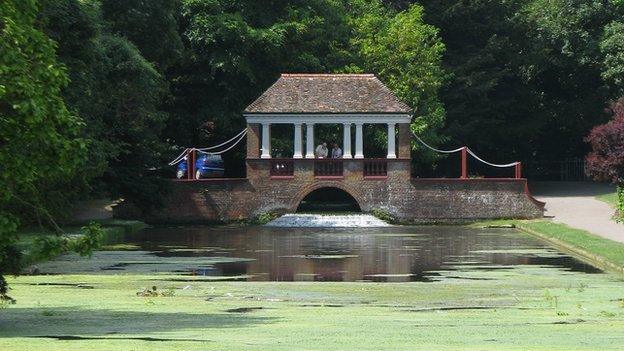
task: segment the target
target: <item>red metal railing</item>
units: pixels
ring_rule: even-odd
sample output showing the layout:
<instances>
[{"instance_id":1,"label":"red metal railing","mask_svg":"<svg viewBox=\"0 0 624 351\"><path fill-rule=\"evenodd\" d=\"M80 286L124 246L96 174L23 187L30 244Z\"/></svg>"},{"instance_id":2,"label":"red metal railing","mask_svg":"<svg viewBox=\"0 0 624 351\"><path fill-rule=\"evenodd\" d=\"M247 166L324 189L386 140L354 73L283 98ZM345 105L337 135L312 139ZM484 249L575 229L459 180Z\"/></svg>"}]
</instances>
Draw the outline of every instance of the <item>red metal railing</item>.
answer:
<instances>
[{"instance_id":1,"label":"red metal railing","mask_svg":"<svg viewBox=\"0 0 624 351\"><path fill-rule=\"evenodd\" d=\"M343 161L338 159L314 159L314 173L315 177L343 177Z\"/></svg>"},{"instance_id":2,"label":"red metal railing","mask_svg":"<svg viewBox=\"0 0 624 351\"><path fill-rule=\"evenodd\" d=\"M270 177L275 177L294 176L294 161L291 159L271 159L270 166Z\"/></svg>"},{"instance_id":3,"label":"red metal railing","mask_svg":"<svg viewBox=\"0 0 624 351\"><path fill-rule=\"evenodd\" d=\"M468 177L468 149L465 145L461 150L461 172L460 179L467 179ZM522 164L521 162L517 162L513 167L514 167L514 174L513 178L517 179L521 179L522 177Z\"/></svg>"},{"instance_id":4,"label":"red metal railing","mask_svg":"<svg viewBox=\"0 0 624 351\"><path fill-rule=\"evenodd\" d=\"M386 159L370 159L364 161L364 177L383 177L387 176L387 166L388 164Z\"/></svg>"}]
</instances>

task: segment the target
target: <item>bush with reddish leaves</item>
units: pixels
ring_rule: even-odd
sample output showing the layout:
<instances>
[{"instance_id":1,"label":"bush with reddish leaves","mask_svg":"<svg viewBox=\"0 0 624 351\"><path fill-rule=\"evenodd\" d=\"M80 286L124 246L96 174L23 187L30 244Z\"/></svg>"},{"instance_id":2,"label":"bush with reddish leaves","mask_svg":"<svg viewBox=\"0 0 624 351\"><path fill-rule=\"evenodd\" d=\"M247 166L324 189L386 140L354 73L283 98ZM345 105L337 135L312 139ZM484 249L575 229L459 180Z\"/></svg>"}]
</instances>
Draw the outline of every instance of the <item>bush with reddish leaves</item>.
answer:
<instances>
[{"instance_id":1,"label":"bush with reddish leaves","mask_svg":"<svg viewBox=\"0 0 624 351\"><path fill-rule=\"evenodd\" d=\"M624 214L624 106L624 96L610 106L610 110L613 114L613 120L605 124L601 125L595 127L585 139L591 145L592 151L586 156L588 175L599 181L609 181L618 185L619 203L619 211Z\"/></svg>"}]
</instances>

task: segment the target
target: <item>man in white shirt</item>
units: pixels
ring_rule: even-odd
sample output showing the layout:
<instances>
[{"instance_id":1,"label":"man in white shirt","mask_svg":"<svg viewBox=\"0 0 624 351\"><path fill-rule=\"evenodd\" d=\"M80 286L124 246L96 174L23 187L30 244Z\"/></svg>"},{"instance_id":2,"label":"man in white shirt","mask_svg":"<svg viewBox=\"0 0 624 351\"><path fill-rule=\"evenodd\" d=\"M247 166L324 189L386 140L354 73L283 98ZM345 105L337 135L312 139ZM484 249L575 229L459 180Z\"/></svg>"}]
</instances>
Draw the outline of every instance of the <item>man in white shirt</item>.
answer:
<instances>
[{"instance_id":1,"label":"man in white shirt","mask_svg":"<svg viewBox=\"0 0 624 351\"><path fill-rule=\"evenodd\" d=\"M315 151L317 159L318 158L325 158L328 156L328 152L327 143L323 142L323 143L318 145Z\"/></svg>"},{"instance_id":2,"label":"man in white shirt","mask_svg":"<svg viewBox=\"0 0 624 351\"><path fill-rule=\"evenodd\" d=\"M341 149L336 142L333 145L331 157L334 158L342 158L343 154Z\"/></svg>"}]
</instances>

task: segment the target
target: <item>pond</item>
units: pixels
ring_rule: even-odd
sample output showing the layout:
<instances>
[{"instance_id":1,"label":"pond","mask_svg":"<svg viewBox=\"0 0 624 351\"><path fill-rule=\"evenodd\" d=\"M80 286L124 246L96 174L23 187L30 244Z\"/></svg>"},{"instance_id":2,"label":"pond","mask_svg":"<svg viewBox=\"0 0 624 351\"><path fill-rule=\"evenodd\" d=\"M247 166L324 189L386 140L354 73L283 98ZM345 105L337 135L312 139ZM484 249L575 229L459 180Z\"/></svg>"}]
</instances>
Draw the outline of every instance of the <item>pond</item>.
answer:
<instances>
[{"instance_id":1,"label":"pond","mask_svg":"<svg viewBox=\"0 0 624 351\"><path fill-rule=\"evenodd\" d=\"M73 255L66 255L38 266L39 272L45 274L95 273L100 274L131 273L162 274L175 273L178 281L187 279L261 281L353 281L398 282L414 281L431 282L443 279L485 279L465 272L503 271L526 265L597 274L601 271L560 252L535 238L513 229L482 229L459 226L402 226L379 228L354 228L346 229L199 226L195 227L154 227L116 239L121 244L108 246L107 251L97 251L91 259L83 259Z\"/></svg>"}]
</instances>

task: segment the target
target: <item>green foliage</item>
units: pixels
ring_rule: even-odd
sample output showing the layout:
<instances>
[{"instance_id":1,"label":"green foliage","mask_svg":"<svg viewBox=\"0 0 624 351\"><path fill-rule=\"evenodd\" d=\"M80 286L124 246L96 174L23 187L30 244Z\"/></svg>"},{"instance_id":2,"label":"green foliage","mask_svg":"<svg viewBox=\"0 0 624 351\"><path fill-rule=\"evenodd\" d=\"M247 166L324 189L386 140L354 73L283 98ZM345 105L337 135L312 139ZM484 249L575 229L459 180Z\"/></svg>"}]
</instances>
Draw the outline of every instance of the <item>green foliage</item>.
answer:
<instances>
[{"instance_id":1,"label":"green foliage","mask_svg":"<svg viewBox=\"0 0 624 351\"><path fill-rule=\"evenodd\" d=\"M71 82L63 92L69 106L87 122L86 134L91 141L89 148L89 162L82 172L95 193L113 197L122 197L144 209L149 209L158 205L167 183L152 170L159 168L163 162L161 155L166 148L161 138L161 132L167 118L161 107L168 93L164 79L151 63L146 60L135 46L125 38L112 34L102 17L99 2L81 2L77 0L46 1L41 16L41 20L47 33L59 43L59 59L66 64L70 72ZM117 10L135 13L131 6L144 6L137 3L123 2L124 9ZM166 16L162 13L168 5L144 16ZM132 30L144 29L136 22ZM108 5L109 16L114 10ZM153 17L147 23L153 23Z\"/></svg>"},{"instance_id":2,"label":"green foliage","mask_svg":"<svg viewBox=\"0 0 624 351\"><path fill-rule=\"evenodd\" d=\"M446 108L448 125L444 133L450 137L449 146L471 145L478 153L495 161L516 158L524 161L543 160L560 160L567 157L581 157L587 149L582 139L594 125L606 119L603 109L609 99L614 99L614 91L607 88L603 77L613 79L618 71L613 67L609 73L603 73L604 52L617 57L618 36L611 36L612 40L601 49L604 27L622 16L622 9L602 0L541 0L499 1L486 0L468 1L455 0L451 1L423 0L426 21L440 28L440 35L447 48L442 66L450 73L448 84L442 89L441 98Z\"/></svg>"},{"instance_id":3,"label":"green foliage","mask_svg":"<svg viewBox=\"0 0 624 351\"><path fill-rule=\"evenodd\" d=\"M388 211L381 209L372 209L372 214L379 219L389 223L392 223L396 221L396 218L389 213Z\"/></svg>"},{"instance_id":4,"label":"green foliage","mask_svg":"<svg viewBox=\"0 0 624 351\"><path fill-rule=\"evenodd\" d=\"M616 207L621 218L624 222L624 186L621 185L617 187L617 202Z\"/></svg>"},{"instance_id":5,"label":"green foliage","mask_svg":"<svg viewBox=\"0 0 624 351\"><path fill-rule=\"evenodd\" d=\"M75 235L38 236L34 241L31 250L30 259L35 262L49 260L54 258L64 253L71 252L75 252L82 256L91 256L93 250L100 248L102 243L103 231L100 225L92 222L89 225L82 227L82 233Z\"/></svg>"},{"instance_id":6,"label":"green foliage","mask_svg":"<svg viewBox=\"0 0 624 351\"><path fill-rule=\"evenodd\" d=\"M69 250L77 253L82 256L91 256L94 249L100 248L102 243L103 231L101 225L97 223L91 222L86 226L82 227L83 234L74 239L69 242Z\"/></svg>"},{"instance_id":7,"label":"green foliage","mask_svg":"<svg viewBox=\"0 0 624 351\"><path fill-rule=\"evenodd\" d=\"M412 128L420 134L428 135L430 140L437 141L436 131L444 124L444 109L438 98L438 91L442 85L444 75L440 64L445 48L439 37L437 28L423 22L423 8L419 5L412 5L405 11L395 14L382 7L380 3L372 2L353 1L353 5L359 6L361 10L350 13L354 34L351 42L359 57L355 59L357 66L350 66L348 70L374 72L403 101L415 110L416 117Z\"/></svg>"},{"instance_id":8,"label":"green foliage","mask_svg":"<svg viewBox=\"0 0 624 351\"><path fill-rule=\"evenodd\" d=\"M603 79L609 83L618 95L624 95L624 22L614 21L605 27L603 38L600 44L600 48L604 56L604 70L602 74Z\"/></svg>"},{"instance_id":9,"label":"green foliage","mask_svg":"<svg viewBox=\"0 0 624 351\"><path fill-rule=\"evenodd\" d=\"M433 143L438 140L435 131L443 124L444 110L437 97L437 92L442 83L441 58L444 48L434 27L423 23L422 7L414 5L399 13L384 7L381 1L348 0L280 1L268 6L249 0L228 1L222 0L184 0L182 8L184 31L184 39L188 42L190 51L182 61L167 73L174 97L166 134L173 143L184 146L218 142L244 127L244 122L240 112L263 92L283 72L368 72L377 74L400 98L417 111L415 128L427 134ZM238 173L242 175L243 156L240 152L225 155L226 170L239 169ZM367 129L367 137L381 145L385 145L385 133ZM208 119L220 133L204 133L202 127ZM337 128L327 130L334 135Z\"/></svg>"},{"instance_id":10,"label":"green foliage","mask_svg":"<svg viewBox=\"0 0 624 351\"><path fill-rule=\"evenodd\" d=\"M267 212L264 212L256 216L253 222L256 224L263 225L268 223L274 220L280 216L276 213L271 211Z\"/></svg>"},{"instance_id":11,"label":"green foliage","mask_svg":"<svg viewBox=\"0 0 624 351\"><path fill-rule=\"evenodd\" d=\"M0 259L0 298L6 298L6 286L2 273L17 273L20 267L20 254L15 245L17 237L14 233L21 219L31 216L53 223L50 213L57 209L50 206L50 201L59 200L44 192L74 175L85 159L86 141L79 137L83 125L82 120L68 112L60 92L67 83L66 71L56 60L54 43L36 27L37 2L33 0L11 0L0 3L0 90L0 164L2 168L0 175Z\"/></svg>"},{"instance_id":12,"label":"green foliage","mask_svg":"<svg viewBox=\"0 0 624 351\"><path fill-rule=\"evenodd\" d=\"M129 0L120 1L116 0L101 0L101 4L103 16L109 25L112 34L126 38L139 48L142 55L149 61L155 63L159 70L164 71L181 58L183 47L178 27L178 18L180 14L180 2L176 0L157 1Z\"/></svg>"},{"instance_id":13,"label":"green foliage","mask_svg":"<svg viewBox=\"0 0 624 351\"><path fill-rule=\"evenodd\" d=\"M316 0L304 2L292 0L273 2L270 6L254 0L184 0L182 7L182 34L188 50L181 61L167 72L173 97L165 135L173 144L186 146L219 143L246 126L241 111L257 97L284 72L331 72L347 64L348 44L350 29L346 21L345 8L340 0ZM244 151L239 148L223 156L229 175L244 175ZM213 133L206 125L207 120L211 122L218 133Z\"/></svg>"}]
</instances>

